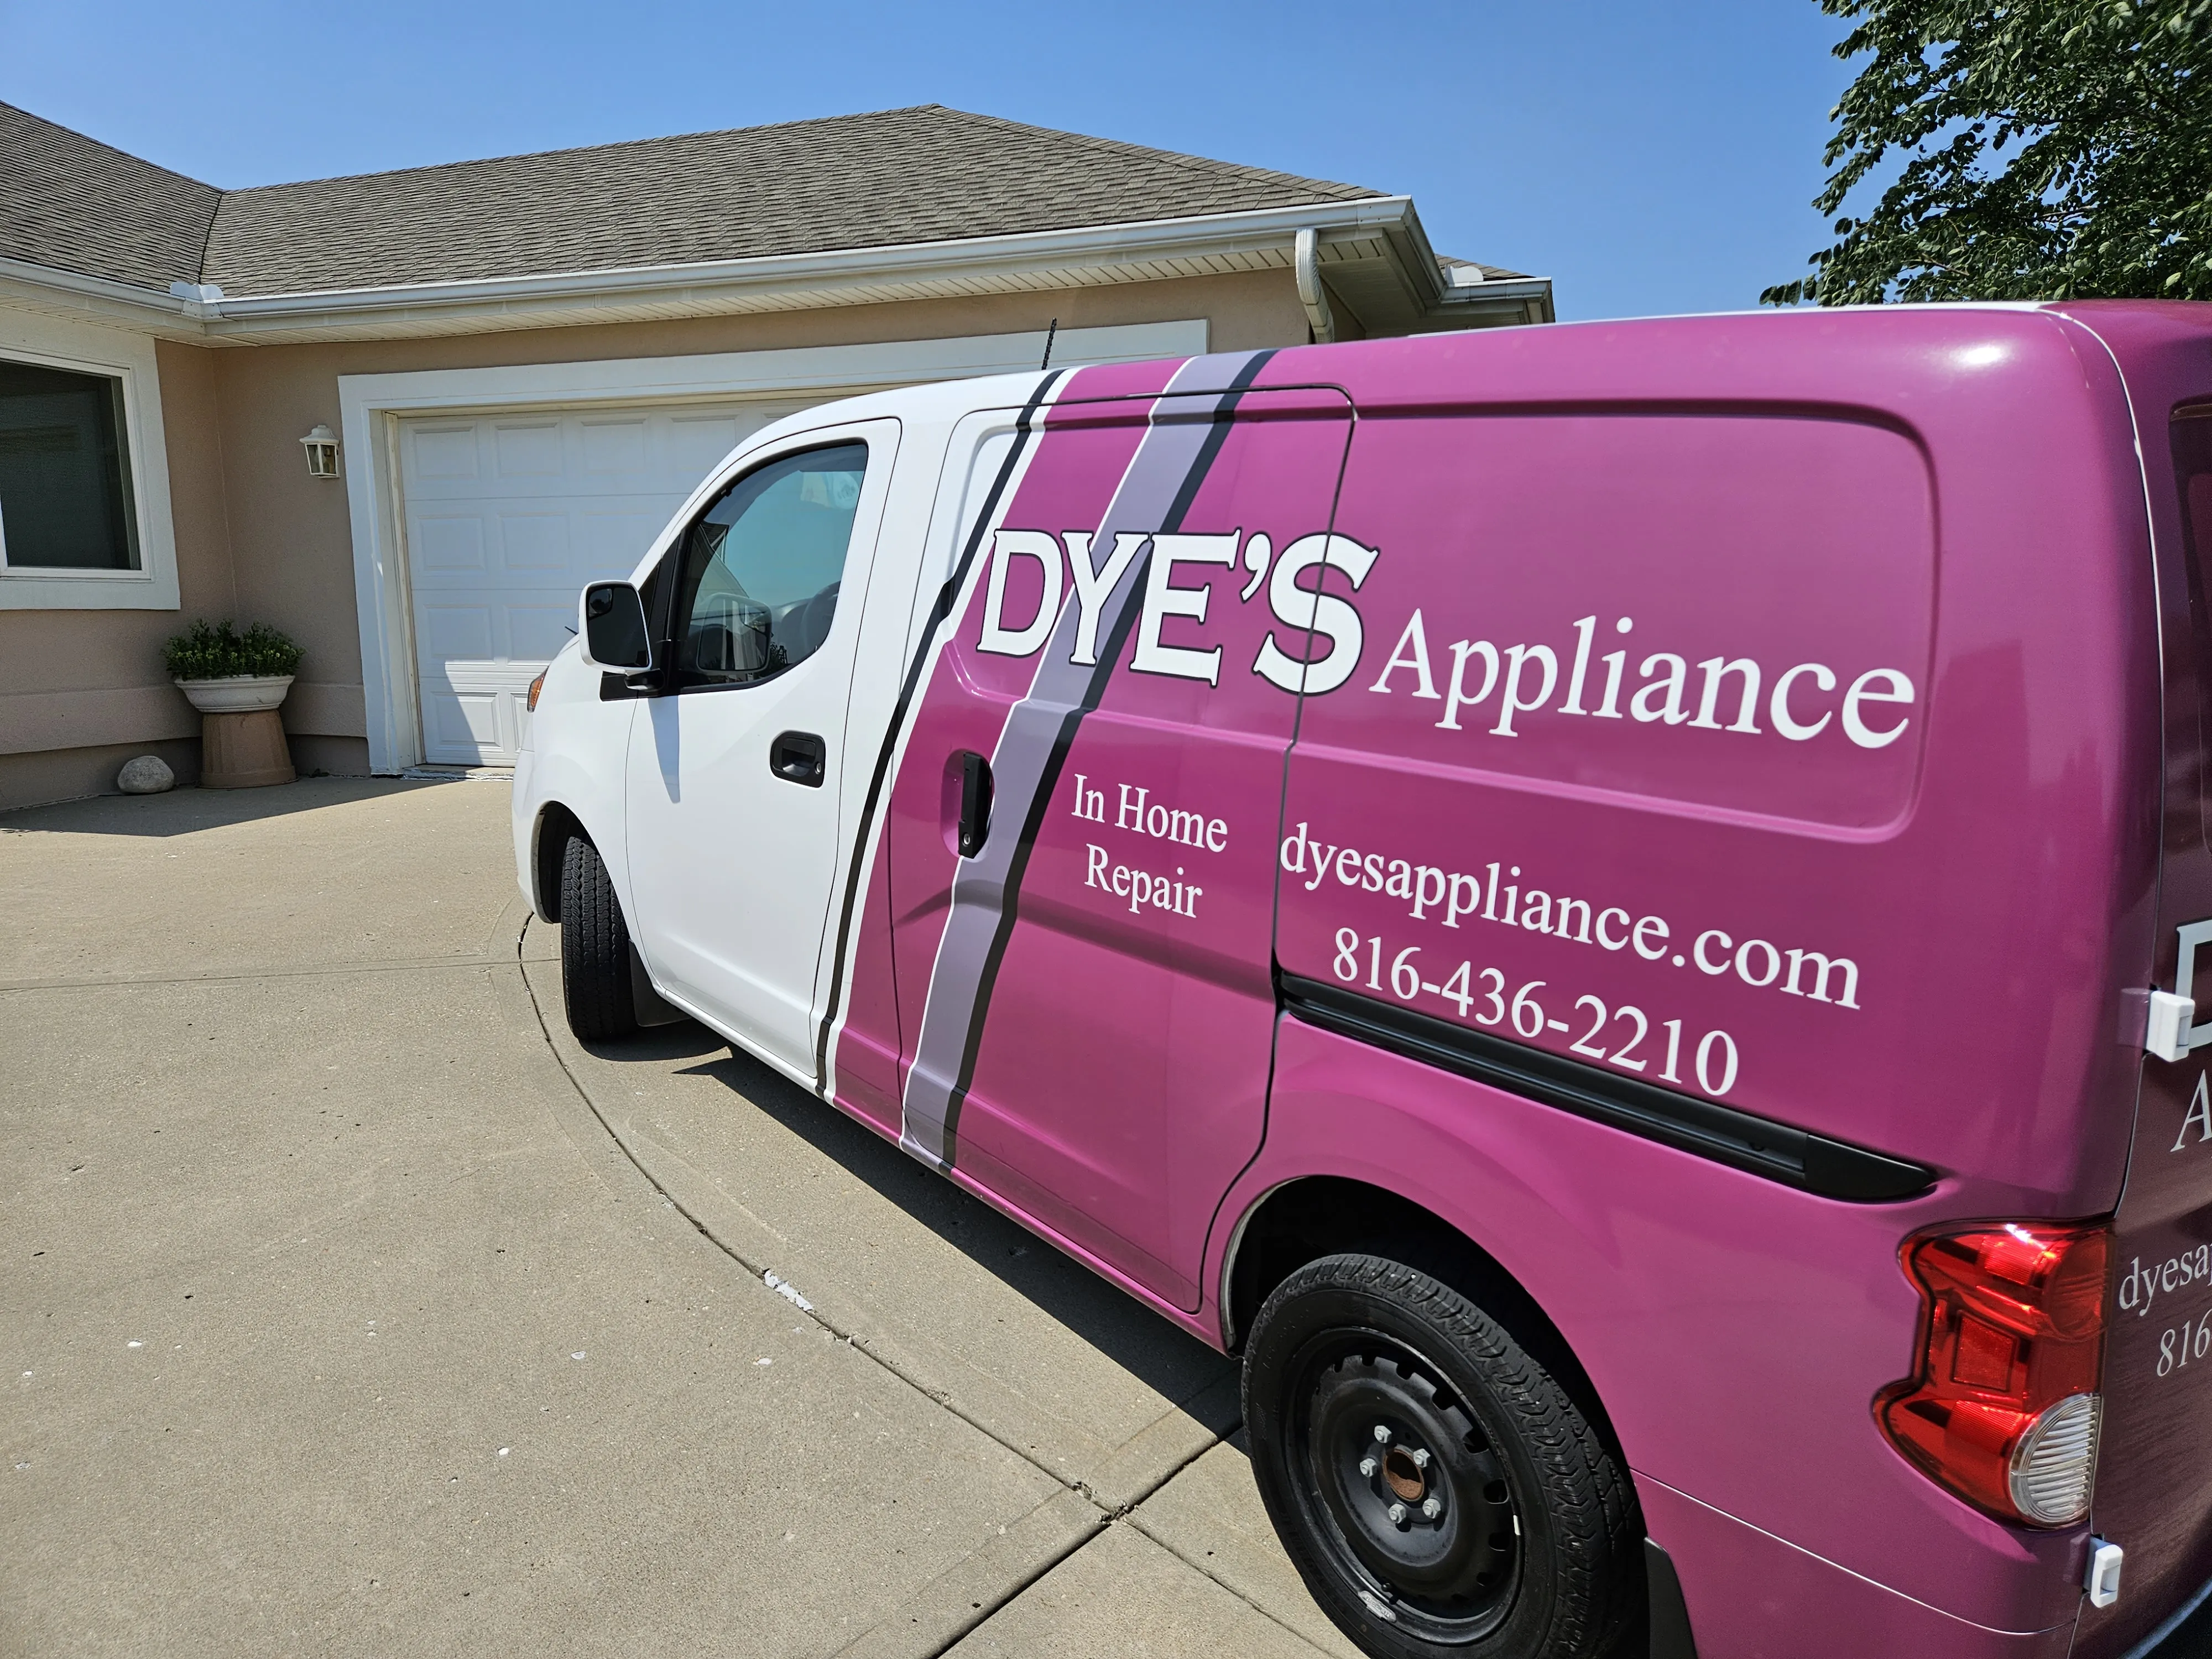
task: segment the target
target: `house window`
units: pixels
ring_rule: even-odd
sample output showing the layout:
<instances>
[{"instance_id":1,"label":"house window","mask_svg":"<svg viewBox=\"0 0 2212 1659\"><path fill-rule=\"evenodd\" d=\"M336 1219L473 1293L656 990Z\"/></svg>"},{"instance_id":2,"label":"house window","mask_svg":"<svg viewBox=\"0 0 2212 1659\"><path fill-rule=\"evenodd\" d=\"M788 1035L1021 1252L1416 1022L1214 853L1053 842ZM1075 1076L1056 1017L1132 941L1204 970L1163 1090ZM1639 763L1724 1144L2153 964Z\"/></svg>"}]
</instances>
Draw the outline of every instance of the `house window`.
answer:
<instances>
[{"instance_id":1,"label":"house window","mask_svg":"<svg viewBox=\"0 0 2212 1659\"><path fill-rule=\"evenodd\" d=\"M131 571L141 567L120 378L0 359L0 567L11 570Z\"/></svg>"}]
</instances>

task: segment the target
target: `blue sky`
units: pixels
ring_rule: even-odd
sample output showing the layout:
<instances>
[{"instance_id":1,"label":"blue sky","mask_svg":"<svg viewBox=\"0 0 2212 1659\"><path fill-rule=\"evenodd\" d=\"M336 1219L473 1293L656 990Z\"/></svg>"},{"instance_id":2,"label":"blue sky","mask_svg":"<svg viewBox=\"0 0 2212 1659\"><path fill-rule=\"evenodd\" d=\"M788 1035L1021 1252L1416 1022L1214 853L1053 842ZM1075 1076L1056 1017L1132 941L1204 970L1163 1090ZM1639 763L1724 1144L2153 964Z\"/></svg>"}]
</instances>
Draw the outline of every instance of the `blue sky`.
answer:
<instances>
[{"instance_id":1,"label":"blue sky","mask_svg":"<svg viewBox=\"0 0 2212 1659\"><path fill-rule=\"evenodd\" d=\"M222 5L0 0L0 98L197 178L236 186L935 101L1026 121L1413 194L1439 251L1553 276L1563 319L1732 309L1753 304L1760 287L1798 275L1825 228L1813 210L1829 112L1849 73L1828 52L1843 30L1810 0L1455 0L1455 3L1217 4L1130 0L1091 6L687 3L687 0L498 0Z\"/></svg>"}]
</instances>

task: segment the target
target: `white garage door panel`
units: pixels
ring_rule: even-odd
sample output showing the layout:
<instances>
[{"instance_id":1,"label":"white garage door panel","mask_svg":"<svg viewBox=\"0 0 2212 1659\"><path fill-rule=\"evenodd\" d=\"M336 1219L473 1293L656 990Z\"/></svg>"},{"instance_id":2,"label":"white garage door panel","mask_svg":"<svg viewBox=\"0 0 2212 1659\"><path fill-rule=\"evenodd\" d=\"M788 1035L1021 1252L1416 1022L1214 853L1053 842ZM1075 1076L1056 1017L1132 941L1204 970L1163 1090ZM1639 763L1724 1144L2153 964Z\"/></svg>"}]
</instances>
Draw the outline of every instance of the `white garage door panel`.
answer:
<instances>
[{"instance_id":1,"label":"white garage door panel","mask_svg":"<svg viewBox=\"0 0 2212 1659\"><path fill-rule=\"evenodd\" d=\"M407 419L401 427L401 465L425 759L434 763L510 764L525 732L526 688L574 630L579 590L590 580L627 576L682 500L740 440L769 422L807 405L805 401Z\"/></svg>"}]
</instances>

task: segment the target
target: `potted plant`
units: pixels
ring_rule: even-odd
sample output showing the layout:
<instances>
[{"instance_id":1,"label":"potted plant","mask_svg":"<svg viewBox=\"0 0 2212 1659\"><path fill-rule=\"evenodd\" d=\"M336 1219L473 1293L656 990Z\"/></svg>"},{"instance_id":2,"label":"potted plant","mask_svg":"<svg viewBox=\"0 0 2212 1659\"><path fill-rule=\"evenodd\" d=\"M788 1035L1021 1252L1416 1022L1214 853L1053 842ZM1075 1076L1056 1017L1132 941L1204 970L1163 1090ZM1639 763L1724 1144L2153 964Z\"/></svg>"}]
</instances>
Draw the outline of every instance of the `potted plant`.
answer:
<instances>
[{"instance_id":1,"label":"potted plant","mask_svg":"<svg viewBox=\"0 0 2212 1659\"><path fill-rule=\"evenodd\" d=\"M240 713L276 708L283 701L303 651L285 635L264 623L254 623L241 633L228 620L214 624L202 619L166 642L162 652L173 680L196 708L204 713Z\"/></svg>"},{"instance_id":2,"label":"potted plant","mask_svg":"<svg viewBox=\"0 0 2212 1659\"><path fill-rule=\"evenodd\" d=\"M203 715L202 787L250 787L291 781L295 776L280 718L276 712L285 697L303 652L295 641L267 624L256 623L240 632L229 620L213 624L203 619L164 643L163 655L173 682Z\"/></svg>"}]
</instances>

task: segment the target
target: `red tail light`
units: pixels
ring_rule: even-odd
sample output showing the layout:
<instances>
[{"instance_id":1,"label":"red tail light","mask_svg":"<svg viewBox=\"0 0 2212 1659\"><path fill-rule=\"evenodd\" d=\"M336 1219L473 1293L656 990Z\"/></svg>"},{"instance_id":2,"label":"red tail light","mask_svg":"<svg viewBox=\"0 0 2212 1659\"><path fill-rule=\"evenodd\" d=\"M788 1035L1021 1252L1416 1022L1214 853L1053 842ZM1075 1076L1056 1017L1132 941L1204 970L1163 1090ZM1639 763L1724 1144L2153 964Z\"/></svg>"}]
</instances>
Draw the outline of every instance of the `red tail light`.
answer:
<instances>
[{"instance_id":1,"label":"red tail light","mask_svg":"<svg viewBox=\"0 0 2212 1659\"><path fill-rule=\"evenodd\" d=\"M1908 1238L1900 1252L1903 1268L1921 1291L1923 1305L1916 1374L1876 1396L1875 1416L1885 1433L1905 1455L1937 1481L2000 1518L2040 1526L2069 1525L2087 1512L2096 1448L2104 1339L2109 1309L2111 1234L2105 1225L1991 1223L1965 1230L1924 1233Z\"/></svg>"}]
</instances>

